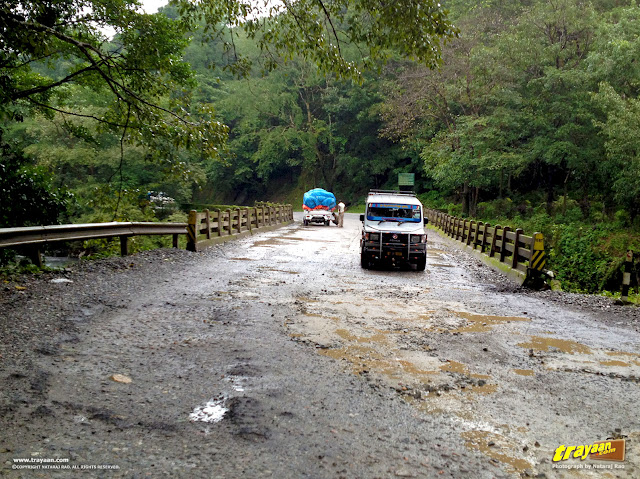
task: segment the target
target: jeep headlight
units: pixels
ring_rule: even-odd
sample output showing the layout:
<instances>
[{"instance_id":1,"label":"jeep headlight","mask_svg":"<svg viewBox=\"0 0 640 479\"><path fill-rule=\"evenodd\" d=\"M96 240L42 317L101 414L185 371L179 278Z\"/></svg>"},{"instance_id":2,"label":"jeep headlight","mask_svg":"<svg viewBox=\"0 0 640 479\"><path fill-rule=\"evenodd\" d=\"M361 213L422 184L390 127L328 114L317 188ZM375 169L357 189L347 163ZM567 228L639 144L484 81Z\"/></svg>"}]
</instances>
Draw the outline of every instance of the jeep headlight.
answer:
<instances>
[{"instance_id":1,"label":"jeep headlight","mask_svg":"<svg viewBox=\"0 0 640 479\"><path fill-rule=\"evenodd\" d=\"M381 238L380 237L379 233L369 233L366 235L366 239L370 241L377 241Z\"/></svg>"},{"instance_id":2,"label":"jeep headlight","mask_svg":"<svg viewBox=\"0 0 640 479\"><path fill-rule=\"evenodd\" d=\"M426 236L428 235L411 235L411 243L415 244L420 243L425 243L426 241Z\"/></svg>"}]
</instances>

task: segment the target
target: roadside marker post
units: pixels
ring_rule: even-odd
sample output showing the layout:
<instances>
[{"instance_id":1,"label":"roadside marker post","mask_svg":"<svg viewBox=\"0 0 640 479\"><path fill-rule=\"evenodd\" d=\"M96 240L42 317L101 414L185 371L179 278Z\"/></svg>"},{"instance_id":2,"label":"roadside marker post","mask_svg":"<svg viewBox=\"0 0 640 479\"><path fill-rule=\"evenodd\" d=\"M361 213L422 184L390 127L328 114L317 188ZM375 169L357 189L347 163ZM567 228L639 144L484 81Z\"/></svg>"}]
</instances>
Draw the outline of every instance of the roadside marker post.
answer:
<instances>
[{"instance_id":1,"label":"roadside marker post","mask_svg":"<svg viewBox=\"0 0 640 479\"><path fill-rule=\"evenodd\" d=\"M533 249L530 268L538 272L541 272L546 264L546 255L544 249L544 241L542 233L536 232L533 236L534 240L533 245Z\"/></svg>"},{"instance_id":2,"label":"roadside marker post","mask_svg":"<svg viewBox=\"0 0 640 479\"><path fill-rule=\"evenodd\" d=\"M624 266L622 286L621 302L628 302L628 295L630 283L631 272L633 264L633 251L628 250L626 254Z\"/></svg>"}]
</instances>

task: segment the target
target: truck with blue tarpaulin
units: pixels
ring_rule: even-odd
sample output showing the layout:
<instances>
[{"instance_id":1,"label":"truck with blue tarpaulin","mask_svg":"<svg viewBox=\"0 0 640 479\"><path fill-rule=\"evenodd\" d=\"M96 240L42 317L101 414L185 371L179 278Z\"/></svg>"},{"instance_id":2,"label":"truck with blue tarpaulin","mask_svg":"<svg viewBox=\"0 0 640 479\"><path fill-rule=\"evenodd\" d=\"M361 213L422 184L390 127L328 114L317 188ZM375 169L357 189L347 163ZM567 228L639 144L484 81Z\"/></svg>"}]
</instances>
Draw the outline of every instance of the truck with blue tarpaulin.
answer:
<instances>
[{"instance_id":1,"label":"truck with blue tarpaulin","mask_svg":"<svg viewBox=\"0 0 640 479\"><path fill-rule=\"evenodd\" d=\"M328 226L333 219L333 211L337 205L336 199L334 194L322 188L315 188L306 192L303 196L303 211L304 209L303 224L306 226L312 223L320 223Z\"/></svg>"}]
</instances>

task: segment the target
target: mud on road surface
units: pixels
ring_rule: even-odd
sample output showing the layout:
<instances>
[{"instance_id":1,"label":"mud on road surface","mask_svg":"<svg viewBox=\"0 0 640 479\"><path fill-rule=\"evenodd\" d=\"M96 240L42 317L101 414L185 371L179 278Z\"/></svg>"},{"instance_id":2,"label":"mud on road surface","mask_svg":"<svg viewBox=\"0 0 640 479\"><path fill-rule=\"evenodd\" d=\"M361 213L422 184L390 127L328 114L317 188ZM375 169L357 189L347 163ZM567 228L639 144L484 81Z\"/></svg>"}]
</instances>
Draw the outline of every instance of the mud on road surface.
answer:
<instances>
[{"instance_id":1,"label":"mud on road surface","mask_svg":"<svg viewBox=\"0 0 640 479\"><path fill-rule=\"evenodd\" d=\"M197 253L166 250L84 264L67 271L5 284L0 299L0 475L11 477L72 477L83 467L90 477L261 477L293 478L480 477L639 477L640 423L637 406L640 376L639 309L616 306L607 299L515 288L431 231L426 272L359 268L359 223L356 215L346 215L345 228L293 225ZM557 447L586 445L609 438L626 438L626 461L616 463L571 458L558 464L581 469L558 468L551 460ZM43 463L56 458L59 469L43 469Z\"/></svg>"}]
</instances>

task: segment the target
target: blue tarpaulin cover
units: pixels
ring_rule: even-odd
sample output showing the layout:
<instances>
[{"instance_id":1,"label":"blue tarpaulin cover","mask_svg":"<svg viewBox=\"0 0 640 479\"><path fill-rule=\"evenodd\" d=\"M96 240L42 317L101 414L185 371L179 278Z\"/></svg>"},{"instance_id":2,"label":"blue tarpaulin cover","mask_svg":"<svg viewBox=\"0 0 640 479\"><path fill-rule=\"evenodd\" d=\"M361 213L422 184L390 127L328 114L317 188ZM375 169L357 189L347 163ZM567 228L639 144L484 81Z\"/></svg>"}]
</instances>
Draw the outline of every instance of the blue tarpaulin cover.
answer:
<instances>
[{"instance_id":1,"label":"blue tarpaulin cover","mask_svg":"<svg viewBox=\"0 0 640 479\"><path fill-rule=\"evenodd\" d=\"M333 210L336 206L336 199L333 193L327 191L321 188L316 188L306 192L303 197L303 209L307 210L320 209L324 209Z\"/></svg>"}]
</instances>

